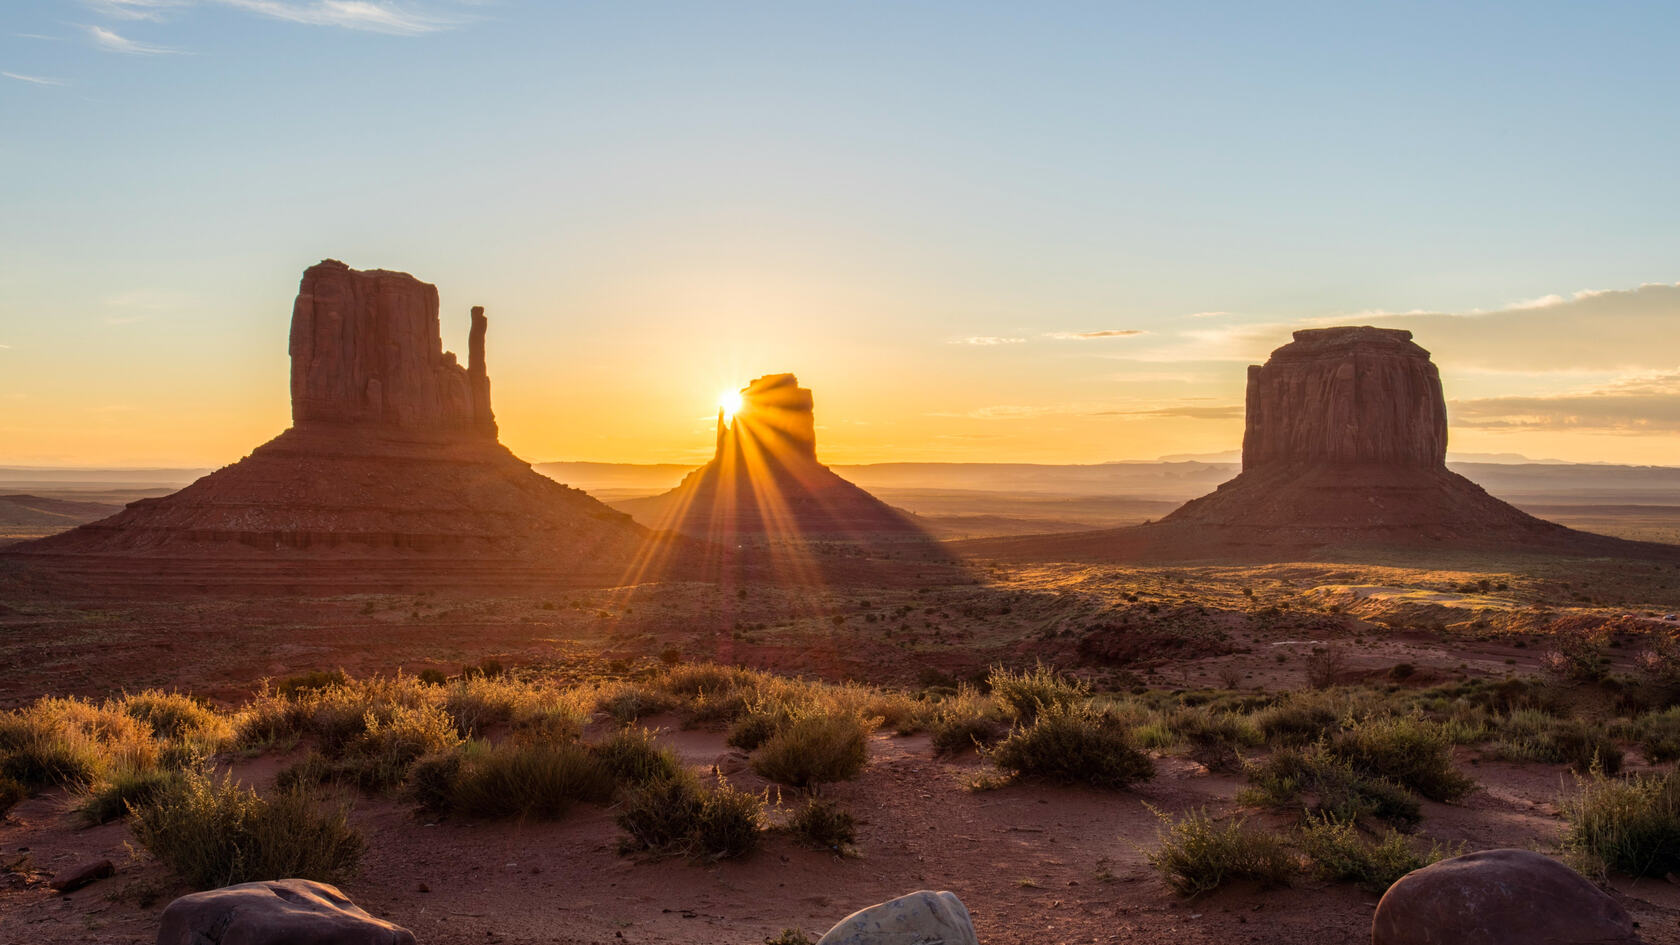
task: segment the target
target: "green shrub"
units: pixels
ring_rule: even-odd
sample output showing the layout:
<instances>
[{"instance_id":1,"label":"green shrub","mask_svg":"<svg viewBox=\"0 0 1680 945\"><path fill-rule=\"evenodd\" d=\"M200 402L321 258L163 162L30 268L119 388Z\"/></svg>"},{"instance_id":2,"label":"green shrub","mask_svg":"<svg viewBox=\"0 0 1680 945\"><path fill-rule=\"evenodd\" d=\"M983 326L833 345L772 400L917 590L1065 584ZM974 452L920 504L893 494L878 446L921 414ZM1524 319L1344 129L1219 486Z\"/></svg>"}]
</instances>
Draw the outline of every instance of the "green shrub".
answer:
<instances>
[{"instance_id":1,"label":"green shrub","mask_svg":"<svg viewBox=\"0 0 1680 945\"><path fill-rule=\"evenodd\" d=\"M1315 873L1325 880L1354 883L1364 890L1379 895L1405 874L1441 859L1444 854L1439 846L1433 846L1427 855L1419 856L1401 833L1389 828L1378 841L1364 838L1352 820L1339 820L1331 816L1310 819L1300 835L1301 847Z\"/></svg>"},{"instance_id":2,"label":"green shrub","mask_svg":"<svg viewBox=\"0 0 1680 945\"><path fill-rule=\"evenodd\" d=\"M133 834L140 843L194 888L205 889L249 881L295 877L339 883L354 873L363 851L363 839L349 824L346 809L341 808L322 814L314 794L300 790L284 792L265 799L225 778L217 782L198 774L187 774L171 781L151 798L134 808Z\"/></svg>"},{"instance_id":3,"label":"green shrub","mask_svg":"<svg viewBox=\"0 0 1680 945\"><path fill-rule=\"evenodd\" d=\"M987 754L996 766L1017 775L1067 783L1084 783L1099 787L1123 788L1154 777L1153 763L1147 755L1132 745L1126 724L1109 713L1087 706L1063 706L1045 708L1029 726L1017 728Z\"/></svg>"},{"instance_id":4,"label":"green shrub","mask_svg":"<svg viewBox=\"0 0 1680 945\"><path fill-rule=\"evenodd\" d=\"M1371 816L1407 830L1421 820L1419 802L1413 794L1389 781L1360 774L1347 762L1331 756L1321 749L1284 748L1277 751L1264 761L1250 764L1246 770L1250 788L1241 795L1243 802L1303 810L1308 814L1345 820Z\"/></svg>"},{"instance_id":5,"label":"green shrub","mask_svg":"<svg viewBox=\"0 0 1680 945\"><path fill-rule=\"evenodd\" d=\"M757 848L763 827L764 798L732 788L726 781L706 787L692 773L685 771L676 777L657 781L630 791L616 820L626 833L625 851L644 851L660 856L681 855L699 859L714 860L744 856Z\"/></svg>"},{"instance_id":6,"label":"green shrub","mask_svg":"<svg viewBox=\"0 0 1680 945\"><path fill-rule=\"evenodd\" d=\"M1091 697L1088 683L1063 677L1050 667L1040 663L1032 670L1012 671L1000 666L992 668L986 680L993 696L1011 716L1024 723L1030 722L1042 712L1057 708L1066 708L1083 703Z\"/></svg>"},{"instance_id":7,"label":"green shrub","mask_svg":"<svg viewBox=\"0 0 1680 945\"><path fill-rule=\"evenodd\" d=\"M613 775L589 749L575 743L532 742L503 744L492 747L470 742L449 791L448 809L470 817L560 819L578 802L605 803L610 800L614 789Z\"/></svg>"},{"instance_id":8,"label":"green shrub","mask_svg":"<svg viewBox=\"0 0 1680 945\"><path fill-rule=\"evenodd\" d=\"M1365 720L1336 736L1329 744L1329 752L1347 762L1359 773L1392 781L1433 801L1456 801L1475 787L1475 783L1457 771L1451 761L1452 742L1437 724L1411 717L1379 717Z\"/></svg>"},{"instance_id":9,"label":"green shrub","mask_svg":"<svg viewBox=\"0 0 1680 945\"><path fill-rule=\"evenodd\" d=\"M1209 892L1230 881L1242 879L1253 880L1268 887L1286 884L1300 866L1296 856L1282 839L1269 833L1244 829L1244 820L1233 820L1221 825L1215 823L1203 808L1186 812L1176 820L1164 812L1154 811L1162 822L1158 847L1146 854L1147 862L1175 892L1184 897L1193 897Z\"/></svg>"},{"instance_id":10,"label":"green shrub","mask_svg":"<svg viewBox=\"0 0 1680 945\"><path fill-rule=\"evenodd\" d=\"M792 817L789 824L789 830L796 839L810 846L845 854L856 842L856 823L852 815L842 810L833 801L812 797Z\"/></svg>"},{"instance_id":11,"label":"green shrub","mask_svg":"<svg viewBox=\"0 0 1680 945\"><path fill-rule=\"evenodd\" d=\"M1680 871L1680 774L1647 775L1617 780L1596 772L1579 782L1577 792L1562 804L1569 826L1564 846L1578 866L1588 872L1603 874L1611 870L1634 876L1663 876Z\"/></svg>"},{"instance_id":12,"label":"green shrub","mask_svg":"<svg viewBox=\"0 0 1680 945\"><path fill-rule=\"evenodd\" d=\"M863 770L867 760L867 740L871 727L866 720L852 715L812 715L794 719L767 740L751 760L754 770L769 780L796 787L805 787L853 778Z\"/></svg>"},{"instance_id":13,"label":"green shrub","mask_svg":"<svg viewBox=\"0 0 1680 945\"><path fill-rule=\"evenodd\" d=\"M407 795L420 805L421 809L434 813L447 813L452 807L455 789L463 764L463 752L459 750L425 756L419 760L411 767L406 787Z\"/></svg>"},{"instance_id":14,"label":"green shrub","mask_svg":"<svg viewBox=\"0 0 1680 945\"><path fill-rule=\"evenodd\" d=\"M634 729L626 727L591 747L590 751L615 780L621 784L639 786L675 777L684 769L673 752L656 744L652 733L645 729Z\"/></svg>"}]
</instances>

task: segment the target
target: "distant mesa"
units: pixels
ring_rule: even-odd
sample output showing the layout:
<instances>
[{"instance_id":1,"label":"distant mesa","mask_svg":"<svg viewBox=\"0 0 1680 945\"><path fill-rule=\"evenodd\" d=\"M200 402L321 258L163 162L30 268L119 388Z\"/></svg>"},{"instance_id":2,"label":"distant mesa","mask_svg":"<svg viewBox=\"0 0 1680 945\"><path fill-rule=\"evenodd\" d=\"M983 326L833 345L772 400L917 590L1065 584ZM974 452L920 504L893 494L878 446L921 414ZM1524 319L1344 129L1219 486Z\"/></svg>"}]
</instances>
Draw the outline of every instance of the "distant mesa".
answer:
<instances>
[{"instance_id":1,"label":"distant mesa","mask_svg":"<svg viewBox=\"0 0 1680 945\"><path fill-rule=\"evenodd\" d=\"M706 465L688 475L676 488L659 496L617 503L653 527L727 543L742 540L875 540L895 538L927 540L927 536L910 517L833 472L817 459L813 395L791 374L771 374L756 379L740 391L741 406L731 419L719 411L714 456Z\"/></svg>"},{"instance_id":2,"label":"distant mesa","mask_svg":"<svg viewBox=\"0 0 1680 945\"><path fill-rule=\"evenodd\" d=\"M1057 556L1103 560L1283 559L1340 549L1423 548L1624 556L1680 556L1680 548L1583 533L1533 517L1500 500L1446 467L1447 419L1439 371L1408 331L1361 326L1303 330L1248 372L1242 472L1213 492L1184 504L1157 523L1069 535L970 542L964 548L977 554Z\"/></svg>"},{"instance_id":3,"label":"distant mesa","mask_svg":"<svg viewBox=\"0 0 1680 945\"><path fill-rule=\"evenodd\" d=\"M293 426L246 457L166 497L141 500L109 518L5 550L8 554L105 588L183 586L334 590L347 589L620 582L650 537L626 515L533 471L498 442L485 359L486 318L481 307L471 312L468 364L442 349L436 288L402 272L355 270L333 259L306 269L293 310L290 338Z\"/></svg>"}]
</instances>

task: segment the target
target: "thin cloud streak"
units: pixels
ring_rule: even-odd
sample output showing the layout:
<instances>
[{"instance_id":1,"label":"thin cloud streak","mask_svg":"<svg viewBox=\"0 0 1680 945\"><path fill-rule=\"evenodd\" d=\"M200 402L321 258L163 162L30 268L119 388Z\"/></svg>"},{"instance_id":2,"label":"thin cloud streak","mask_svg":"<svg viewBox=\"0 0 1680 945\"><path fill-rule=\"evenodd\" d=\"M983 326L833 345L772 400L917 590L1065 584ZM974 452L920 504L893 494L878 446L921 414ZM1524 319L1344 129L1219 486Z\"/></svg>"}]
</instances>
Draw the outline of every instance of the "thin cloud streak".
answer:
<instances>
[{"instance_id":1,"label":"thin cloud streak","mask_svg":"<svg viewBox=\"0 0 1680 945\"><path fill-rule=\"evenodd\" d=\"M1129 329L1108 329L1077 332L1057 332L1047 333L1046 337L1059 340L1087 340L1107 338L1130 337L1146 334L1143 330Z\"/></svg>"},{"instance_id":2,"label":"thin cloud streak","mask_svg":"<svg viewBox=\"0 0 1680 945\"><path fill-rule=\"evenodd\" d=\"M1019 337L979 336L950 339L947 343L978 346L991 346L1024 343L1027 339Z\"/></svg>"},{"instance_id":3,"label":"thin cloud streak","mask_svg":"<svg viewBox=\"0 0 1680 945\"><path fill-rule=\"evenodd\" d=\"M174 49L142 43L126 38L110 30L97 26L85 27L96 46L109 51L132 55L149 55L172 54L179 52Z\"/></svg>"},{"instance_id":4,"label":"thin cloud streak","mask_svg":"<svg viewBox=\"0 0 1680 945\"><path fill-rule=\"evenodd\" d=\"M0 76L39 86L61 86L65 84L62 80L51 78L25 75L8 72L0 72Z\"/></svg>"}]
</instances>

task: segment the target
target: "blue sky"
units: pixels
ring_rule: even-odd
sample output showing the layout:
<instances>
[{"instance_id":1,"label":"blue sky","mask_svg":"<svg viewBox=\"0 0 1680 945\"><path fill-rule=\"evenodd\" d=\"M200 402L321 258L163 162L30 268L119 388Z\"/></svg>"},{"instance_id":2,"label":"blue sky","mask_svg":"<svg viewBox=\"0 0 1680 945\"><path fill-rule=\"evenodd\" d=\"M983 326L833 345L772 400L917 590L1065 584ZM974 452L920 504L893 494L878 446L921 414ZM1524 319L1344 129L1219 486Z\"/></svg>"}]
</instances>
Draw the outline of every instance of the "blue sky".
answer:
<instances>
[{"instance_id":1,"label":"blue sky","mask_svg":"<svg viewBox=\"0 0 1680 945\"><path fill-rule=\"evenodd\" d=\"M1680 173L1680 9L1668 4L573 3L268 0L10 0L0 21L0 419L0 462L214 462L231 460L286 425L284 324L300 270L323 257L411 272L441 287L447 343L460 348L468 304L489 306L498 409L507 442L529 459L680 459L707 452L712 393L770 371L794 370L817 394L825 458L1092 461L1229 449L1240 434L1242 364L1287 341L1290 326L1442 315L1459 319L1418 338L1442 363L1459 448L1680 464L1680 308ZM1615 320L1625 345L1571 359L1597 319ZM1508 356L1514 334L1534 356Z\"/></svg>"}]
</instances>

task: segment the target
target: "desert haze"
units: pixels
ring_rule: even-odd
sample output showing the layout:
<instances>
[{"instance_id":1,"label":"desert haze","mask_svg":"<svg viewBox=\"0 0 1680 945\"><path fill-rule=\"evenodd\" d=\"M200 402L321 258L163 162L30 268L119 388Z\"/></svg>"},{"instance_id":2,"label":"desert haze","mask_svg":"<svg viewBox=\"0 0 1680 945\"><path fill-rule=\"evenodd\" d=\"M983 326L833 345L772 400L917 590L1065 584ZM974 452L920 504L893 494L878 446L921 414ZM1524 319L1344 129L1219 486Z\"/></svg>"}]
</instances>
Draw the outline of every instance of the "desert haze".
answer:
<instances>
[{"instance_id":1,"label":"desert haze","mask_svg":"<svg viewBox=\"0 0 1680 945\"><path fill-rule=\"evenodd\" d=\"M1007 945L1011 943L1680 945L1680 227L1676 227L1680 14L1651 6L801 4L537 4L513 0L30 0L0 15L0 104L7 118L0 255L0 945L481 945Z\"/></svg>"}]
</instances>

